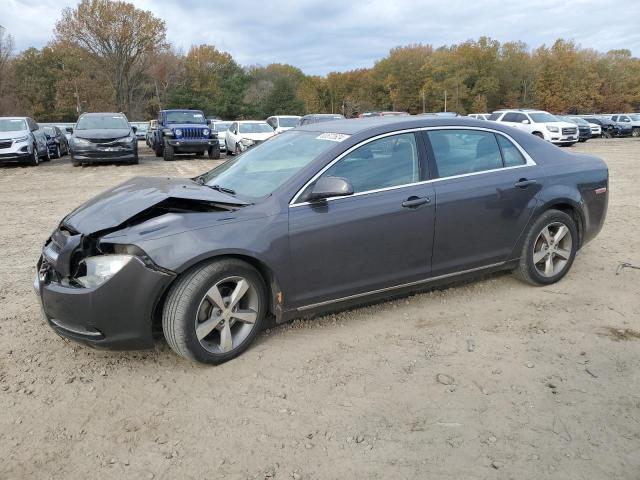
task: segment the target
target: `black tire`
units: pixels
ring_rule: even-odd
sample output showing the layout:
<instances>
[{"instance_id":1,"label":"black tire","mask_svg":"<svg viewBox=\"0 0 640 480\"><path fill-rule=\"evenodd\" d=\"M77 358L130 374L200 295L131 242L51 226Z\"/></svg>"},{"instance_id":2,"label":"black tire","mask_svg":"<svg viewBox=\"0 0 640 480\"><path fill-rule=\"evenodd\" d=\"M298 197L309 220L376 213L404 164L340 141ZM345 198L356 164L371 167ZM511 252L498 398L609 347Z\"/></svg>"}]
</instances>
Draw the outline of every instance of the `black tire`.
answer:
<instances>
[{"instance_id":1,"label":"black tire","mask_svg":"<svg viewBox=\"0 0 640 480\"><path fill-rule=\"evenodd\" d=\"M588 142L587 141L587 140L585 137L584 139L580 139L579 142L582 143Z\"/></svg>"},{"instance_id":2,"label":"black tire","mask_svg":"<svg viewBox=\"0 0 640 480\"><path fill-rule=\"evenodd\" d=\"M158 146L159 147L153 148L156 157L161 158L159 157L163 157L163 152L162 148Z\"/></svg>"},{"instance_id":3,"label":"black tire","mask_svg":"<svg viewBox=\"0 0 640 480\"><path fill-rule=\"evenodd\" d=\"M40 162L40 160L38 154L36 145L34 145L33 148L32 155L28 163L29 165L34 166L38 166Z\"/></svg>"},{"instance_id":4,"label":"black tire","mask_svg":"<svg viewBox=\"0 0 640 480\"><path fill-rule=\"evenodd\" d=\"M640 127L634 127L632 131L632 136L635 137L640 137Z\"/></svg>"},{"instance_id":5,"label":"black tire","mask_svg":"<svg viewBox=\"0 0 640 480\"><path fill-rule=\"evenodd\" d=\"M239 155L241 152L240 147L238 143L236 143L234 150L234 156L237 155Z\"/></svg>"},{"instance_id":6,"label":"black tire","mask_svg":"<svg viewBox=\"0 0 640 480\"><path fill-rule=\"evenodd\" d=\"M174 148L170 145L169 144L165 144L163 151L163 157L165 161L173 161L175 158L175 152Z\"/></svg>"},{"instance_id":7,"label":"black tire","mask_svg":"<svg viewBox=\"0 0 640 480\"><path fill-rule=\"evenodd\" d=\"M134 157L134 158L134 159L129 162L130 164L135 165L139 164L139 157L137 151Z\"/></svg>"},{"instance_id":8,"label":"black tire","mask_svg":"<svg viewBox=\"0 0 640 480\"><path fill-rule=\"evenodd\" d=\"M564 277L571 267L576 255L579 239L577 227L574 220L570 215L558 210L551 209L544 212L533 224L528 231L526 235L518 266L513 272L516 277L525 282L533 285L540 286L549 285L557 282ZM542 275L535 266L533 258L535 245L541 234L544 229L553 224L563 224L568 228L571 238L571 247L569 257L566 261L566 263L557 274L550 276Z\"/></svg>"},{"instance_id":9,"label":"black tire","mask_svg":"<svg viewBox=\"0 0 640 480\"><path fill-rule=\"evenodd\" d=\"M244 262L236 259L220 259L199 265L186 272L171 286L163 308L162 319L163 330L167 343L177 354L185 358L208 364L219 364L236 357L246 350L261 330L267 310L267 292L263 279L256 269ZM196 335L196 320L201 302L211 287L226 278L232 276L239 276L245 278L254 286L259 299L259 305L257 309L257 316L253 327L241 343L224 353L214 353L204 347Z\"/></svg>"},{"instance_id":10,"label":"black tire","mask_svg":"<svg viewBox=\"0 0 640 480\"><path fill-rule=\"evenodd\" d=\"M214 160L220 159L221 154L219 146L213 146L208 149L208 157L211 159L216 159Z\"/></svg>"},{"instance_id":11,"label":"black tire","mask_svg":"<svg viewBox=\"0 0 640 480\"><path fill-rule=\"evenodd\" d=\"M542 133L538 132L534 132L533 135L538 137L539 138L544 139L544 137Z\"/></svg>"},{"instance_id":12,"label":"black tire","mask_svg":"<svg viewBox=\"0 0 640 480\"><path fill-rule=\"evenodd\" d=\"M603 138L609 139L614 137L610 131L606 131L601 134L602 139Z\"/></svg>"},{"instance_id":13,"label":"black tire","mask_svg":"<svg viewBox=\"0 0 640 480\"><path fill-rule=\"evenodd\" d=\"M71 157L71 163L73 167L78 167L82 165L82 163L81 161L76 159L72 154Z\"/></svg>"}]
</instances>

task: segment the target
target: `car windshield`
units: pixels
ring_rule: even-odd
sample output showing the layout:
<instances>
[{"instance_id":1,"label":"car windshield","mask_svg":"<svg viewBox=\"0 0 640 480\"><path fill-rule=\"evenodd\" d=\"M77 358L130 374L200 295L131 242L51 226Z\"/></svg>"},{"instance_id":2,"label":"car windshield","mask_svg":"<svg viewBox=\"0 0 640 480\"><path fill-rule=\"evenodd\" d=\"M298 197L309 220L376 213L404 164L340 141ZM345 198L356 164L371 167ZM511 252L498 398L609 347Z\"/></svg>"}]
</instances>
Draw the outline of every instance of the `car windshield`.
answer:
<instances>
[{"instance_id":1,"label":"car windshield","mask_svg":"<svg viewBox=\"0 0 640 480\"><path fill-rule=\"evenodd\" d=\"M545 112L541 113L530 113L529 115L533 121L533 122L538 123L558 122L559 120L558 118L553 115L552 115L548 113Z\"/></svg>"},{"instance_id":2,"label":"car windshield","mask_svg":"<svg viewBox=\"0 0 640 480\"><path fill-rule=\"evenodd\" d=\"M25 120L21 119L0 119L0 132L8 132L23 131L28 129Z\"/></svg>"},{"instance_id":3,"label":"car windshield","mask_svg":"<svg viewBox=\"0 0 640 480\"><path fill-rule=\"evenodd\" d=\"M232 122L216 122L218 123L214 123L212 127L214 131L220 132L228 130Z\"/></svg>"},{"instance_id":4,"label":"car windshield","mask_svg":"<svg viewBox=\"0 0 640 480\"><path fill-rule=\"evenodd\" d=\"M206 120L202 112L192 111L171 111L165 113L167 123L188 124L205 124Z\"/></svg>"},{"instance_id":5,"label":"car windshield","mask_svg":"<svg viewBox=\"0 0 640 480\"><path fill-rule=\"evenodd\" d=\"M640 114L629 114L628 116L634 121L640 121Z\"/></svg>"},{"instance_id":6,"label":"car windshield","mask_svg":"<svg viewBox=\"0 0 640 480\"><path fill-rule=\"evenodd\" d=\"M322 153L335 146L336 142L327 135L310 132L292 130L276 136L215 168L200 177L204 184L230 190L240 197L255 200L269 195L277 188L288 180Z\"/></svg>"},{"instance_id":7,"label":"car windshield","mask_svg":"<svg viewBox=\"0 0 640 480\"><path fill-rule=\"evenodd\" d=\"M45 133L51 136L55 136L56 134L55 129L52 127L44 127L43 129Z\"/></svg>"},{"instance_id":8,"label":"car windshield","mask_svg":"<svg viewBox=\"0 0 640 480\"><path fill-rule=\"evenodd\" d=\"M273 133L273 128L266 123L248 123L244 124L240 123L239 126L239 133L249 134L266 133Z\"/></svg>"},{"instance_id":9,"label":"car windshield","mask_svg":"<svg viewBox=\"0 0 640 480\"><path fill-rule=\"evenodd\" d=\"M299 118L291 117L280 117L279 120L279 126L287 128L292 127L296 127L300 124L300 120Z\"/></svg>"},{"instance_id":10,"label":"car windshield","mask_svg":"<svg viewBox=\"0 0 640 480\"><path fill-rule=\"evenodd\" d=\"M106 129L129 129L130 127L128 122L122 115L88 115L80 118L76 126L76 130Z\"/></svg>"}]
</instances>

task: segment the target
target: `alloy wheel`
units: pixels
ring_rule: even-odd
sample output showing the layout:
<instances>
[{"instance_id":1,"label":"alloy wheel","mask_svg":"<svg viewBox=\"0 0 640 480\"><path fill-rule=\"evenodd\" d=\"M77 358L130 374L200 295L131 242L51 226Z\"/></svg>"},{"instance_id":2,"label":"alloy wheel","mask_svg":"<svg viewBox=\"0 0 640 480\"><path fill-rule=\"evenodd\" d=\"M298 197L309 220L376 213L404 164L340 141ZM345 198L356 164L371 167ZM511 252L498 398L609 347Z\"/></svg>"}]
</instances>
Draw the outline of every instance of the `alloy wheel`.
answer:
<instances>
[{"instance_id":1,"label":"alloy wheel","mask_svg":"<svg viewBox=\"0 0 640 480\"><path fill-rule=\"evenodd\" d=\"M195 317L196 336L202 347L212 353L226 353L238 347L249 335L253 329L257 320L260 299L257 289L248 279L238 276L231 276L223 279L210 288L201 301Z\"/></svg>"},{"instance_id":2,"label":"alloy wheel","mask_svg":"<svg viewBox=\"0 0 640 480\"><path fill-rule=\"evenodd\" d=\"M533 261L535 267L539 274L548 278L553 277L561 273L566 267L571 255L573 243L571 232L567 226L560 222L555 222L544 227L538 236L534 244Z\"/></svg>"}]
</instances>

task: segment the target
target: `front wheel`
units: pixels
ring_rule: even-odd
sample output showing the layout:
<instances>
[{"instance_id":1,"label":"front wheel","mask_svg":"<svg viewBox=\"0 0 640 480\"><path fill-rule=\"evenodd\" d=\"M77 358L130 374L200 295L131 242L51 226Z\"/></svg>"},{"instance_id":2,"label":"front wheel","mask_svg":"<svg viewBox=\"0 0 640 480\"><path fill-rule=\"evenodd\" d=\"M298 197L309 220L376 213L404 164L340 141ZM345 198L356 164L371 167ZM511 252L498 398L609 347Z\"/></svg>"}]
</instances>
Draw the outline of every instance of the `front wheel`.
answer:
<instances>
[{"instance_id":1,"label":"front wheel","mask_svg":"<svg viewBox=\"0 0 640 480\"><path fill-rule=\"evenodd\" d=\"M249 346L261 329L267 309L267 291L262 277L251 265L236 259L213 260L215 261L195 267L176 281L169 291L163 310L162 321L164 335L170 347L180 356L203 363L218 364L227 361L239 355Z\"/></svg>"},{"instance_id":2,"label":"front wheel","mask_svg":"<svg viewBox=\"0 0 640 480\"><path fill-rule=\"evenodd\" d=\"M517 277L526 282L535 285L548 285L559 281L569 270L574 260L577 250L579 240L577 227L572 217L561 211L552 209L545 212L536 220L527 233L518 266L514 272Z\"/></svg>"},{"instance_id":3,"label":"front wheel","mask_svg":"<svg viewBox=\"0 0 640 480\"><path fill-rule=\"evenodd\" d=\"M37 148L35 145L33 146L32 155L29 161L29 165L34 166L38 166L39 164L39 158L37 150Z\"/></svg>"},{"instance_id":4,"label":"front wheel","mask_svg":"<svg viewBox=\"0 0 640 480\"><path fill-rule=\"evenodd\" d=\"M165 161L173 161L175 157L175 152L174 148L170 145L169 144L165 144L163 151L163 156Z\"/></svg>"},{"instance_id":5,"label":"front wheel","mask_svg":"<svg viewBox=\"0 0 640 480\"><path fill-rule=\"evenodd\" d=\"M220 159L220 150L219 146L213 146L208 149L208 157L211 159Z\"/></svg>"}]
</instances>

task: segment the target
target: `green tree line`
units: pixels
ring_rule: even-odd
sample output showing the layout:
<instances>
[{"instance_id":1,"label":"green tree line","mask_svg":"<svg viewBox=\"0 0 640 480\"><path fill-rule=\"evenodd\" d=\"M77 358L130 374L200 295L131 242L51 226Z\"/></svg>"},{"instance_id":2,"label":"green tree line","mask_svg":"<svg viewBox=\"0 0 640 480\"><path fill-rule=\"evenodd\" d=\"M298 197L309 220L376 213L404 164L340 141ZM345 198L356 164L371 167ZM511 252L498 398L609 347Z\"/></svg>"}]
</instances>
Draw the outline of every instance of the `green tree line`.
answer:
<instances>
[{"instance_id":1,"label":"green tree line","mask_svg":"<svg viewBox=\"0 0 640 480\"><path fill-rule=\"evenodd\" d=\"M640 111L640 60L624 49L604 52L583 48L571 41L558 39L551 45L531 49L522 42L501 43L488 37L437 47L425 43L396 47L371 67L311 77L294 65L280 64L241 66L229 53L218 50L214 45L192 46L187 53L178 52L166 41L166 24L149 12L122 1L82 0L76 8L64 10L49 44L42 49L31 48L12 56L13 39L0 26L0 114L30 115L40 121L73 121L84 111L123 111L133 120L152 118L162 108L199 108L209 115L227 119L262 118L276 114L302 114L314 112L342 113L349 117L369 110L398 110L413 113L445 110L467 113L492 111L504 107L527 107L567 113Z\"/></svg>"}]
</instances>

